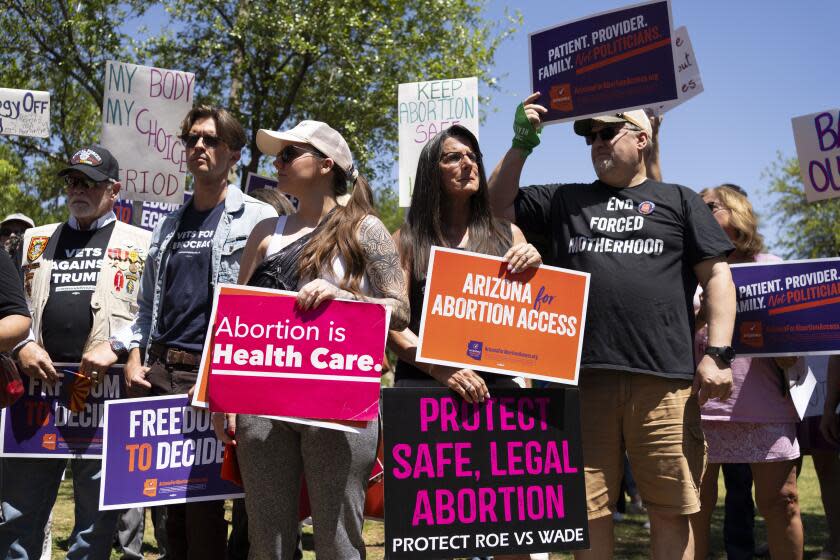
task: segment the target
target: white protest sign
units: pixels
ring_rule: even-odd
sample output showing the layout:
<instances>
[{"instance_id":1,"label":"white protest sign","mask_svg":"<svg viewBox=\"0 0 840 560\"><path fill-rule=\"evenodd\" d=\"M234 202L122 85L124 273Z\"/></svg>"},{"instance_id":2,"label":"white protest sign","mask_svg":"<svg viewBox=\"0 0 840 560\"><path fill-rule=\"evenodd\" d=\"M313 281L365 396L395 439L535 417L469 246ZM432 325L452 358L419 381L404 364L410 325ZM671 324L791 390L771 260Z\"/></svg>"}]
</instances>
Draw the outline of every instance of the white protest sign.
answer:
<instances>
[{"instance_id":1,"label":"white protest sign","mask_svg":"<svg viewBox=\"0 0 840 560\"><path fill-rule=\"evenodd\" d=\"M798 117L792 119L795 143L799 160L801 177L807 200L813 202L833 198L840 196L840 109L831 109L826 111Z\"/></svg>"},{"instance_id":2,"label":"white protest sign","mask_svg":"<svg viewBox=\"0 0 840 560\"><path fill-rule=\"evenodd\" d=\"M164 202L181 204L184 196L186 175L185 147L178 138L180 123L192 107L195 77L192 73L161 69L108 60L106 66L103 108L102 144L116 157L120 165L121 194L127 199Z\"/></svg>"},{"instance_id":3,"label":"white protest sign","mask_svg":"<svg viewBox=\"0 0 840 560\"><path fill-rule=\"evenodd\" d=\"M416 170L422 148L438 133L455 124L463 126L469 130L478 138L479 130L478 81L476 77L463 78L399 84L398 93L399 137L399 203L401 207L409 206L415 178Z\"/></svg>"},{"instance_id":4,"label":"white protest sign","mask_svg":"<svg viewBox=\"0 0 840 560\"><path fill-rule=\"evenodd\" d=\"M703 92L703 87L698 65L686 27L682 26L673 31L673 49L678 99L661 103L654 108L659 115L668 111Z\"/></svg>"},{"instance_id":5,"label":"white protest sign","mask_svg":"<svg viewBox=\"0 0 840 560\"><path fill-rule=\"evenodd\" d=\"M50 133L50 96L49 92L40 91L0 88L0 134L7 135L29 136L47 138Z\"/></svg>"}]
</instances>

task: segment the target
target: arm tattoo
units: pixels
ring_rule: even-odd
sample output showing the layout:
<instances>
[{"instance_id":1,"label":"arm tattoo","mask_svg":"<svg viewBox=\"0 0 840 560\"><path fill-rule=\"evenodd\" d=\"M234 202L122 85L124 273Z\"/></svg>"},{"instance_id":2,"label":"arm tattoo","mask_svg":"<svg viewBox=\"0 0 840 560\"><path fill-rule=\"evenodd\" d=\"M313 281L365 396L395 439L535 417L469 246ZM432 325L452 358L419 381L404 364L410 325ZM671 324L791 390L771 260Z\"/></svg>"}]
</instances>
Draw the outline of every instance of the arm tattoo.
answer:
<instances>
[{"instance_id":1,"label":"arm tattoo","mask_svg":"<svg viewBox=\"0 0 840 560\"><path fill-rule=\"evenodd\" d=\"M366 272L375 293L382 297L381 303L388 305L392 308L391 324L390 328L399 330L405 328L408 324L410 313L406 292L405 280L396 246L382 221L368 215L360 224L358 237L366 258Z\"/></svg>"}]
</instances>

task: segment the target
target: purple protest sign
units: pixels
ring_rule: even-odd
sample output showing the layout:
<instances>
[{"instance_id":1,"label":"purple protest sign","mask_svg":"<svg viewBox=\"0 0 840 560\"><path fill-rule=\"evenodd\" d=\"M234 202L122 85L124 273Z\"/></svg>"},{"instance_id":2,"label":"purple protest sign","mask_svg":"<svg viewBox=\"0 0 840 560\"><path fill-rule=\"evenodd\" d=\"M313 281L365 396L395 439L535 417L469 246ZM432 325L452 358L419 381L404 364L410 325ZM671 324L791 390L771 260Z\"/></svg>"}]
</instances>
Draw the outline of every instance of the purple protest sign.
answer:
<instances>
[{"instance_id":1,"label":"purple protest sign","mask_svg":"<svg viewBox=\"0 0 840 560\"><path fill-rule=\"evenodd\" d=\"M730 266L737 289L738 303L733 346L738 355L751 356L770 356L832 354L840 352L840 258L801 260L770 264L746 264Z\"/></svg>"},{"instance_id":2,"label":"purple protest sign","mask_svg":"<svg viewBox=\"0 0 840 560\"><path fill-rule=\"evenodd\" d=\"M99 458L102 454L104 415L104 404L108 399L119 399L123 391L122 366L111 368L98 385L92 384L89 379L78 374L78 364L56 363L55 368L60 377L52 387L45 382L23 375L24 395L10 407L3 410L0 419L0 456L13 457L58 458Z\"/></svg>"},{"instance_id":3,"label":"purple protest sign","mask_svg":"<svg viewBox=\"0 0 840 560\"><path fill-rule=\"evenodd\" d=\"M252 172L249 172L246 179L245 192L249 194L254 190L262 188L268 188L273 189L277 188L277 179L260 175Z\"/></svg>"},{"instance_id":4,"label":"purple protest sign","mask_svg":"<svg viewBox=\"0 0 840 560\"><path fill-rule=\"evenodd\" d=\"M107 510L244 497L242 488L220 478L224 446L216 437L212 429L210 412L190 406L188 395L126 399L107 403L99 510Z\"/></svg>"},{"instance_id":5,"label":"purple protest sign","mask_svg":"<svg viewBox=\"0 0 840 560\"><path fill-rule=\"evenodd\" d=\"M657 0L591 16L530 34L531 91L542 93L538 102L549 109L542 119L546 123L562 122L622 110L651 106L678 98L671 40L671 13L669 0Z\"/></svg>"}]
</instances>

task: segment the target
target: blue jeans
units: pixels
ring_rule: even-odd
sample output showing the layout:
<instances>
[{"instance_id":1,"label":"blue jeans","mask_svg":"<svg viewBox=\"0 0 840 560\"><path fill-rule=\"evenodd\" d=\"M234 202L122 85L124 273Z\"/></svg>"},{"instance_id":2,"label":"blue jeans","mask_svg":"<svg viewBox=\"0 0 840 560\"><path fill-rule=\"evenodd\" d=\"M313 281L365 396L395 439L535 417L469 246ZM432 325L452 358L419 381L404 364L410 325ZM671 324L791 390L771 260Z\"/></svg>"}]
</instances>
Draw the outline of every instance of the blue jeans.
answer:
<instances>
[{"instance_id":1,"label":"blue jeans","mask_svg":"<svg viewBox=\"0 0 840 560\"><path fill-rule=\"evenodd\" d=\"M2 499L2 518L0 522L0 556L7 559L36 559L40 558L45 525L56 500L61 479L67 460L55 459L2 458L0 462L0 495ZM75 524L69 539L68 559L105 560L109 558L119 511L98 511L101 464L99 459L70 459L73 478L75 512Z\"/></svg>"}]
</instances>

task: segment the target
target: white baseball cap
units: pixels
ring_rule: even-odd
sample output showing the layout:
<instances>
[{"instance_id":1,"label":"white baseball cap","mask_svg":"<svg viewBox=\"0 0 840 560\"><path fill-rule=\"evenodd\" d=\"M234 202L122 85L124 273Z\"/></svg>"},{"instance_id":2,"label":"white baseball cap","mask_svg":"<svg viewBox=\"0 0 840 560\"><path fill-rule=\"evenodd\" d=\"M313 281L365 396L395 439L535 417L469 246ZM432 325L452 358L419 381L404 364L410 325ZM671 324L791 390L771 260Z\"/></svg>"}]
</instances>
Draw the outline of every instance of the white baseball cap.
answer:
<instances>
[{"instance_id":1,"label":"white baseball cap","mask_svg":"<svg viewBox=\"0 0 840 560\"><path fill-rule=\"evenodd\" d=\"M260 129L257 134L257 146L263 154L276 157L286 145L293 142L300 142L309 144L334 161L346 174L348 179L355 178L355 171L352 154L347 143L339 133L324 122L305 120L298 123L293 129L281 132L264 129Z\"/></svg>"},{"instance_id":2,"label":"white baseball cap","mask_svg":"<svg viewBox=\"0 0 840 560\"><path fill-rule=\"evenodd\" d=\"M24 214L20 213L14 213L6 216L0 224L0 226L12 221L20 221L26 223L30 227L35 227L35 224L33 220Z\"/></svg>"},{"instance_id":3,"label":"white baseball cap","mask_svg":"<svg viewBox=\"0 0 840 560\"><path fill-rule=\"evenodd\" d=\"M644 110L639 109L635 110L606 115L602 115L590 118L578 120L574 122L574 130L577 135L584 136L589 135L594 124L609 124L628 123L633 125L647 133L649 139L652 137L652 128L650 120Z\"/></svg>"}]
</instances>

